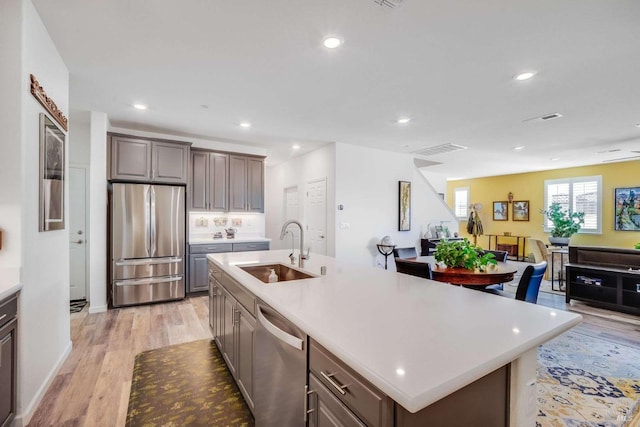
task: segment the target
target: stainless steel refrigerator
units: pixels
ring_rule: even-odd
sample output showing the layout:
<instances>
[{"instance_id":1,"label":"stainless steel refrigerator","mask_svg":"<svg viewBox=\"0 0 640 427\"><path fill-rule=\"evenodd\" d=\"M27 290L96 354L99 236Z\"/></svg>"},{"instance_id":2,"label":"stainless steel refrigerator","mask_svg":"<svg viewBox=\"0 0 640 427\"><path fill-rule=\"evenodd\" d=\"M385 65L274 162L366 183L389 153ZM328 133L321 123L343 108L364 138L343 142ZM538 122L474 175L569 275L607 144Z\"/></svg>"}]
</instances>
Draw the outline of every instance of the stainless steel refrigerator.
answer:
<instances>
[{"instance_id":1,"label":"stainless steel refrigerator","mask_svg":"<svg viewBox=\"0 0 640 427\"><path fill-rule=\"evenodd\" d=\"M110 192L110 216L111 292L112 305L115 307L185 298L185 188L180 186L120 183L113 183Z\"/></svg>"}]
</instances>

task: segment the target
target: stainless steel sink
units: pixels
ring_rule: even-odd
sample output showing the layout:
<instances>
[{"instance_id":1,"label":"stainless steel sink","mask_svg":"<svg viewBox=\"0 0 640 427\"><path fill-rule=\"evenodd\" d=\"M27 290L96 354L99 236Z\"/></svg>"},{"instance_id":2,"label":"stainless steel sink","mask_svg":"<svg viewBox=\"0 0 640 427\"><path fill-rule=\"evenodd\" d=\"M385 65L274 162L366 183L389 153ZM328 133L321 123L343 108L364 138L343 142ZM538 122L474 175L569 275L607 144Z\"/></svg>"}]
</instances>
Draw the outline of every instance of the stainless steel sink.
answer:
<instances>
[{"instance_id":1,"label":"stainless steel sink","mask_svg":"<svg viewBox=\"0 0 640 427\"><path fill-rule=\"evenodd\" d=\"M268 278L272 269L274 269L278 277L278 282L313 278L317 276L302 272L283 264L276 264L260 265L238 266L238 267L265 283L269 283Z\"/></svg>"}]
</instances>

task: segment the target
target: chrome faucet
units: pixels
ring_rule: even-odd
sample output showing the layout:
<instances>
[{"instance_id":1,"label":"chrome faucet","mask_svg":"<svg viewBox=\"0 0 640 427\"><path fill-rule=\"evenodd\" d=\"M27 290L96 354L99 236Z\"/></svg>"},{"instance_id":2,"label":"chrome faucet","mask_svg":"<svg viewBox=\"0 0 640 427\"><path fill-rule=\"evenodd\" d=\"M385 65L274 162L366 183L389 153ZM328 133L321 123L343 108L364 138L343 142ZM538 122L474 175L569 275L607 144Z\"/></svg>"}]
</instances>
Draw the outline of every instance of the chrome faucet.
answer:
<instances>
[{"instance_id":1,"label":"chrome faucet","mask_svg":"<svg viewBox=\"0 0 640 427\"><path fill-rule=\"evenodd\" d=\"M303 269L304 265L304 259L308 259L308 255L304 255L304 233L302 224L296 220L288 220L283 224L281 232L280 239L283 240L286 234L287 230L286 230L289 225L294 224L298 226L300 230L300 252L298 262L298 266Z\"/></svg>"}]
</instances>

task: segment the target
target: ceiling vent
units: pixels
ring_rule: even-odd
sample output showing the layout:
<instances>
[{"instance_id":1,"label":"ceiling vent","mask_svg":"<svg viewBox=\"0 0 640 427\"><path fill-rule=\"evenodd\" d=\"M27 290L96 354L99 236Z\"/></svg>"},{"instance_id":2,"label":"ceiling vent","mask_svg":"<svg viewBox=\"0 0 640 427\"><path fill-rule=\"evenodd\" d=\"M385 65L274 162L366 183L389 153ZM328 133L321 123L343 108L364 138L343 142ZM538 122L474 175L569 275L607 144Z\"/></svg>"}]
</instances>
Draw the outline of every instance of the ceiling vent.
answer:
<instances>
[{"instance_id":1,"label":"ceiling vent","mask_svg":"<svg viewBox=\"0 0 640 427\"><path fill-rule=\"evenodd\" d=\"M373 0L374 2L375 3L381 6L385 6L392 9L401 6L404 0Z\"/></svg>"},{"instance_id":2,"label":"ceiling vent","mask_svg":"<svg viewBox=\"0 0 640 427\"><path fill-rule=\"evenodd\" d=\"M562 117L564 117L559 113L555 112L536 117L527 119L522 122L531 122L546 121L556 119Z\"/></svg>"},{"instance_id":3,"label":"ceiling vent","mask_svg":"<svg viewBox=\"0 0 640 427\"><path fill-rule=\"evenodd\" d=\"M468 147L463 146L455 144L448 143L430 147L420 150L411 152L414 154L426 156L430 156L452 152L463 150L467 149Z\"/></svg>"}]
</instances>

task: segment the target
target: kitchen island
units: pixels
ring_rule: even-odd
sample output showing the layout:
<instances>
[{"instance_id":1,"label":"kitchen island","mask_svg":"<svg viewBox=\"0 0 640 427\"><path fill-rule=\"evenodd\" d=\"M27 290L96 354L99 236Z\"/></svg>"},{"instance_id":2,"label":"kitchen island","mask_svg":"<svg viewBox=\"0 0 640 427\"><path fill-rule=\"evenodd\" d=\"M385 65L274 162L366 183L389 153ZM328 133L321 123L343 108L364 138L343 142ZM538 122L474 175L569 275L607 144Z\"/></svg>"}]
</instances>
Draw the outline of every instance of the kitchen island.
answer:
<instances>
[{"instance_id":1,"label":"kitchen island","mask_svg":"<svg viewBox=\"0 0 640 427\"><path fill-rule=\"evenodd\" d=\"M406 414L407 419L446 397L497 371L503 370L508 374L507 399L508 425L515 426L535 425L536 405L535 397L536 347L581 322L581 316L574 314L433 281L366 266L358 266L329 257L312 254L302 270L317 277L267 284L241 269L246 266L273 263L289 264L288 250L207 255L212 264L247 291L266 303L307 334L314 341L397 403ZM396 425L420 425L399 422L399 412L396 408ZM326 267L326 275L320 276L322 266ZM478 395L480 401L488 396Z\"/></svg>"}]
</instances>

